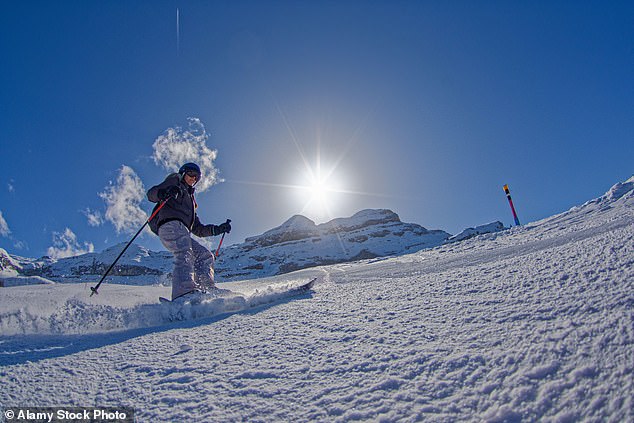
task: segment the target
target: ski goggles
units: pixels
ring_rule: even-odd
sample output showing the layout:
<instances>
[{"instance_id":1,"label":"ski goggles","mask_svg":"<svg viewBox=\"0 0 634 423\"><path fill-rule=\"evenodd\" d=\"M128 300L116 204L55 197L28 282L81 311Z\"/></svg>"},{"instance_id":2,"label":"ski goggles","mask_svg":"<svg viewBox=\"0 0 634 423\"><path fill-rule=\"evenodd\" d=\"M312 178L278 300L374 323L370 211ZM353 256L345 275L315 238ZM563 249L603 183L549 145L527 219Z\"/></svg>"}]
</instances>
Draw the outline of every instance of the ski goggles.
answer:
<instances>
[{"instance_id":1,"label":"ski goggles","mask_svg":"<svg viewBox=\"0 0 634 423\"><path fill-rule=\"evenodd\" d=\"M185 172L186 175L196 179L197 181L200 180L201 176L202 175L198 172L191 170L189 170Z\"/></svg>"}]
</instances>

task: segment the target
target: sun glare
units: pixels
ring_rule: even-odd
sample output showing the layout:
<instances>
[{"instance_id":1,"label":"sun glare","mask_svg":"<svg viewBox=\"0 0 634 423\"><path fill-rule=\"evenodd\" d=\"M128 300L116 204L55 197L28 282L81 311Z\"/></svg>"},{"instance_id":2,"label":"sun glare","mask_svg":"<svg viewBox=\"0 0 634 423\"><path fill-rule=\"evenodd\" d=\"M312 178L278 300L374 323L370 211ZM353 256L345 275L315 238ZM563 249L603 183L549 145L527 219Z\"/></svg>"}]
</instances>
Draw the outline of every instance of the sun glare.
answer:
<instances>
[{"instance_id":1,"label":"sun glare","mask_svg":"<svg viewBox=\"0 0 634 423\"><path fill-rule=\"evenodd\" d=\"M327 209L328 193L334 190L328 185L326 180L319 175L315 175L312 179L311 183L309 187L310 192L311 196L311 202L322 209Z\"/></svg>"},{"instance_id":2,"label":"sun glare","mask_svg":"<svg viewBox=\"0 0 634 423\"><path fill-rule=\"evenodd\" d=\"M310 168L306 169L305 184L300 185L306 195L304 199L305 203L302 212L318 218L330 216L332 208L335 207L336 195L339 190L335 187L331 179L331 175L323 172L319 164L313 169Z\"/></svg>"},{"instance_id":3,"label":"sun glare","mask_svg":"<svg viewBox=\"0 0 634 423\"><path fill-rule=\"evenodd\" d=\"M291 185L276 185L281 187L290 188L299 196L299 200L303 207L300 213L305 216L314 220L332 219L347 207L350 195L375 195L370 193L345 189L345 176L342 180L342 171L341 166L345 157L359 138L371 114L369 111L367 115L355 130L350 138L337 147L335 156L324 156L323 162L321 149L322 141L321 130L318 129L314 143L316 149L315 162L311 163L288 118L278 103L276 103L277 110L288 132L289 137L295 146L301 162L299 166L301 174L295 179L298 183Z\"/></svg>"}]
</instances>

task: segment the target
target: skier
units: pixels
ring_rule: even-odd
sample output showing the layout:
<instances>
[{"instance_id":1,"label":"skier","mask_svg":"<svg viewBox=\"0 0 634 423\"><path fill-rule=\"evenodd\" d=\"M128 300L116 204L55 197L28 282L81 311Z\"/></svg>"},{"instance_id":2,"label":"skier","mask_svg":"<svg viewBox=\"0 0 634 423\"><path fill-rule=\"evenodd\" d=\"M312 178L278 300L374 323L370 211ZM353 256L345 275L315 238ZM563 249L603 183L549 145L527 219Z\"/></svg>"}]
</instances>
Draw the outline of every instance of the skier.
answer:
<instances>
[{"instance_id":1,"label":"skier","mask_svg":"<svg viewBox=\"0 0 634 423\"><path fill-rule=\"evenodd\" d=\"M150 223L151 230L158 235L162 243L174 256L174 266L172 276L172 300L194 292L206 292L215 289L214 278L214 266L215 258L212 252L192 238L191 234L201 237L207 237L231 232L230 219L219 225L203 225L196 214L197 204L194 197L195 186L201 177L201 171L198 165L194 163L186 163L180 168L178 173L169 174L162 183L149 189L147 195L149 201L155 203L166 202L157 215Z\"/></svg>"}]
</instances>

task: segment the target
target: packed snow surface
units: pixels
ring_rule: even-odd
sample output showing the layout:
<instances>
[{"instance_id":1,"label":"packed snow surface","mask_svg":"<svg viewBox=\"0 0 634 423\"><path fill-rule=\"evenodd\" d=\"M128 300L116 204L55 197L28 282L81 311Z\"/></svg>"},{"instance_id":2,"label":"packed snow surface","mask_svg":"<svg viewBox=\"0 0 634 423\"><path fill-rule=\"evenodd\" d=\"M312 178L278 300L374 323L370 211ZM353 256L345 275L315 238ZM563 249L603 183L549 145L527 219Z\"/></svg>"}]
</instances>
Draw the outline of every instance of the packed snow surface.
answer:
<instances>
[{"instance_id":1,"label":"packed snow surface","mask_svg":"<svg viewBox=\"0 0 634 423\"><path fill-rule=\"evenodd\" d=\"M134 406L138 421L341 421L476 421L499 422L540 421L565 422L583 421L634 422L634 178L614 187L604 196L549 219L396 258L368 260L319 268L266 279L222 284L246 299L268 294L268 300L248 307L217 303L174 310L158 303L158 296L168 294L170 288L105 285L94 298L83 284L27 286L0 289L0 406ZM312 292L293 297L282 296L280 289L315 276L321 277Z\"/></svg>"}]
</instances>

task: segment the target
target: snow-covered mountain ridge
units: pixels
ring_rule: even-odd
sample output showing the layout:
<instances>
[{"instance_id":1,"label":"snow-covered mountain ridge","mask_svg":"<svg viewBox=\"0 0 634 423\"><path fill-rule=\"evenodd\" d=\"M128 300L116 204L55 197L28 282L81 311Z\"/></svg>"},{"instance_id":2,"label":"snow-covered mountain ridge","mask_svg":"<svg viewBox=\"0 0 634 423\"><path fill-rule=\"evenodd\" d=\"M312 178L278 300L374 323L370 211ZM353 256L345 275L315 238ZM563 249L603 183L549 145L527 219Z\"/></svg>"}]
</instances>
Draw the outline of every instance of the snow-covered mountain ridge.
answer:
<instances>
[{"instance_id":1,"label":"snow-covered mountain ridge","mask_svg":"<svg viewBox=\"0 0 634 423\"><path fill-rule=\"evenodd\" d=\"M442 230L428 230L420 225L402 222L397 214L389 210L363 210L348 218L338 218L326 223L318 225L306 217L295 215L281 225L260 235L248 238L243 243L224 247L216 266L216 274L219 281L256 278L270 276L310 267L380 257L405 254L440 245L451 236ZM20 277L31 277L31 283L37 282L36 276L58 282L81 282L98 280L126 244L118 244L99 253L92 253L56 260L45 257L37 260L14 257L0 252L0 263L7 263L6 268L0 276L6 286L20 284ZM107 282L136 285L157 284L168 284L172 265L172 256L166 251L154 252L136 244L132 244L110 274ZM486 227L483 232L502 230L502 224L497 222Z\"/></svg>"},{"instance_id":2,"label":"snow-covered mountain ridge","mask_svg":"<svg viewBox=\"0 0 634 423\"><path fill-rule=\"evenodd\" d=\"M294 216L278 227L270 230L259 236L247 238L244 243L231 246L225 250L216 267L216 273L224 280L264 277L316 266L394 255L402 255L441 244L451 235L441 230L428 230L420 225L401 222L397 214L389 210L363 210L348 218L339 218L320 225L303 216Z\"/></svg>"},{"instance_id":3,"label":"snow-covered mountain ridge","mask_svg":"<svg viewBox=\"0 0 634 423\"><path fill-rule=\"evenodd\" d=\"M33 259L5 255L12 259L14 265L0 269L0 286L18 285L22 282L29 283L37 283L38 278L55 282L75 282L94 281L102 275L122 250L125 244L118 244L99 253L88 253L77 256L55 260L48 257ZM125 283L131 281L136 285L153 284L165 281L168 273L171 269L172 256L166 252L153 252L144 247L132 244L110 273L111 282ZM3 256L0 250L0 261Z\"/></svg>"}]
</instances>

